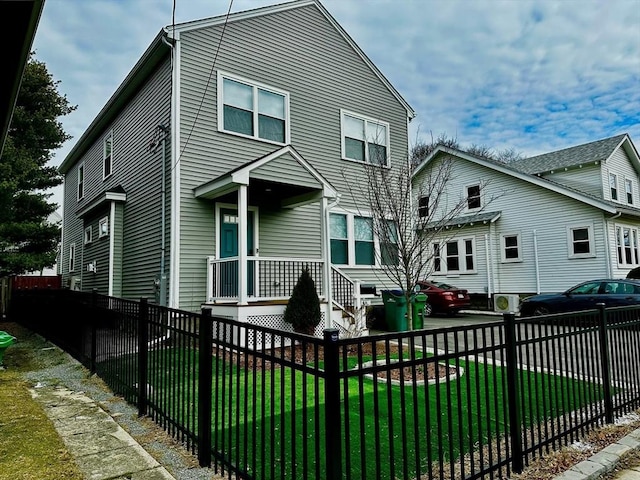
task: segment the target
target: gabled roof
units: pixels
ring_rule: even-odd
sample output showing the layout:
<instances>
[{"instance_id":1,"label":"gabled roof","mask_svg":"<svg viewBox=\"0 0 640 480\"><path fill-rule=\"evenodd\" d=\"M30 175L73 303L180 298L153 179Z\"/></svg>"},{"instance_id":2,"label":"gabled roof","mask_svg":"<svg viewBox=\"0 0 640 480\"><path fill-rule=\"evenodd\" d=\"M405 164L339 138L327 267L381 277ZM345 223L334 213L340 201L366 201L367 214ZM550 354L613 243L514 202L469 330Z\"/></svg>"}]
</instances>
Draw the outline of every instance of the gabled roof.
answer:
<instances>
[{"instance_id":1,"label":"gabled roof","mask_svg":"<svg viewBox=\"0 0 640 480\"><path fill-rule=\"evenodd\" d=\"M406 110L409 117L414 118L416 113L382 73L321 3L320 0L296 0L288 2L262 7L230 14L227 19L227 15L221 15L164 27L169 38L179 38L180 33L197 29L230 23L307 6L315 6L331 24L364 62L373 72L398 101L403 105Z\"/></svg>"},{"instance_id":2,"label":"gabled roof","mask_svg":"<svg viewBox=\"0 0 640 480\"><path fill-rule=\"evenodd\" d=\"M514 167L523 172L531 174L540 174L548 172L599 163L604 163L622 144L637 169L640 169L640 163L638 160L638 155L630 141L627 133L616 136L580 145L559 150L540 155L519 160L510 164Z\"/></svg>"},{"instance_id":3,"label":"gabled roof","mask_svg":"<svg viewBox=\"0 0 640 480\"><path fill-rule=\"evenodd\" d=\"M509 164L495 161L484 157L480 157L454 148L446 147L440 145L417 167L412 176L416 177L425 167L431 163L441 155L450 155L482 166L490 169L521 180L553 192L572 198L609 213L614 214L620 210L619 206L588 194L565 186L555 182L527 173L515 168ZM640 215L640 209L638 209L635 215Z\"/></svg>"},{"instance_id":4,"label":"gabled roof","mask_svg":"<svg viewBox=\"0 0 640 480\"><path fill-rule=\"evenodd\" d=\"M128 103L144 82L161 62L170 55L167 38L178 38L181 32L222 24L226 21L233 22L306 6L313 5L320 11L388 89L405 108L409 118L415 117L415 112L391 84L338 23L321 4L319 0L295 0L290 2L230 14L228 20L226 15L222 15L205 19L166 26L159 32L150 45L124 80L79 139L59 167L59 171L64 174L68 172L78 158L102 135L105 128L119 113Z\"/></svg>"}]
</instances>

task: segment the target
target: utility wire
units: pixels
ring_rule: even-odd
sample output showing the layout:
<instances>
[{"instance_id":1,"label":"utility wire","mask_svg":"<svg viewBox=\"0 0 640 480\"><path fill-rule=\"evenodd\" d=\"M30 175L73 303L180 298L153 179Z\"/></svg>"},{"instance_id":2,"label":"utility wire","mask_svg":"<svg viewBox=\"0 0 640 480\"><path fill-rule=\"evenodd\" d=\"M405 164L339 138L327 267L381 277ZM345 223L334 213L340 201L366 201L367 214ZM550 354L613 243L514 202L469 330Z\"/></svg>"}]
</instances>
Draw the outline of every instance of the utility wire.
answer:
<instances>
[{"instance_id":1,"label":"utility wire","mask_svg":"<svg viewBox=\"0 0 640 480\"><path fill-rule=\"evenodd\" d=\"M172 167L172 171L175 169L180 161L189 142L194 129L199 117L207 92L209 88L215 67L218 56L225 33L228 21L233 4L233 0L230 0L229 7L227 12L218 44L216 50L214 58L200 103L185 143L176 162ZM174 1L174 23L175 21L175 0ZM174 24L174 34L175 32L175 22Z\"/></svg>"}]
</instances>

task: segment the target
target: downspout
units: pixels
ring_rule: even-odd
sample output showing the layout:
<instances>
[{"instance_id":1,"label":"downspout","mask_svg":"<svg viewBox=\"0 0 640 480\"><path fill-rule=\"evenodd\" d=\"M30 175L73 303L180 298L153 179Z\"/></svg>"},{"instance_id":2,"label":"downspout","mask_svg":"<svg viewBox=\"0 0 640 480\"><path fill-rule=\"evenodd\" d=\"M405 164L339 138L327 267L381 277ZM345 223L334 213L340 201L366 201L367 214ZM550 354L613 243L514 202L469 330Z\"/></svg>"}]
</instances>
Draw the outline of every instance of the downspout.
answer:
<instances>
[{"instance_id":1,"label":"downspout","mask_svg":"<svg viewBox=\"0 0 640 480\"><path fill-rule=\"evenodd\" d=\"M333 202L329 203L326 197L322 197L322 204L324 221L323 242L323 256L326 262L325 277L327 308L325 315L325 328L333 328L332 314L333 308L332 281L332 269L330 243L330 213L331 209L338 205L340 201L340 193Z\"/></svg>"},{"instance_id":2,"label":"downspout","mask_svg":"<svg viewBox=\"0 0 640 480\"><path fill-rule=\"evenodd\" d=\"M485 233L484 238L485 236L485 256L486 260L487 280L487 304L489 305L492 294L492 287L493 289L492 283L491 266L490 253L489 238L489 234Z\"/></svg>"},{"instance_id":3,"label":"downspout","mask_svg":"<svg viewBox=\"0 0 640 480\"><path fill-rule=\"evenodd\" d=\"M159 302L160 306L167 306L166 289L167 285L165 267L166 245L166 153L166 141L167 127L163 125L159 125L158 128L162 131L161 150L161 168L162 172L161 177L161 250L160 273L160 293Z\"/></svg>"},{"instance_id":4,"label":"downspout","mask_svg":"<svg viewBox=\"0 0 640 480\"><path fill-rule=\"evenodd\" d=\"M537 234L537 230L533 229L533 234L534 258L535 271L536 279L536 294L540 294L540 281L539 260L538 251Z\"/></svg>"},{"instance_id":5,"label":"downspout","mask_svg":"<svg viewBox=\"0 0 640 480\"><path fill-rule=\"evenodd\" d=\"M607 251L606 257L608 274L609 278L613 278L613 265L611 259L611 247L609 233L609 222L618 218L622 215L622 212L618 212L607 219L605 223L604 236L605 234L605 243ZM617 252L614 252L614 255L617 255ZM614 235L615 233L615 225L614 227Z\"/></svg>"}]
</instances>

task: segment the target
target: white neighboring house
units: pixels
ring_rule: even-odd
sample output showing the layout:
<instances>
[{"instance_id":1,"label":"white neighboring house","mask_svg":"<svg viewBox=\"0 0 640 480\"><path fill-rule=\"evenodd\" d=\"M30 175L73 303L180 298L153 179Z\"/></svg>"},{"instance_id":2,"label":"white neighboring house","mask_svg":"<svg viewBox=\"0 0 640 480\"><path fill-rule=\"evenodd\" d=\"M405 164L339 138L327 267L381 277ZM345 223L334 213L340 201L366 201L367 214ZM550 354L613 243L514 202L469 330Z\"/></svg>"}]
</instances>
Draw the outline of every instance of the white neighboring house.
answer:
<instances>
[{"instance_id":1,"label":"white neighboring house","mask_svg":"<svg viewBox=\"0 0 640 480\"><path fill-rule=\"evenodd\" d=\"M466 198L466 210L449 225L445 236L431 244L432 277L494 300L500 297L495 310L513 310L521 297L531 294L562 291L582 281L598 278L621 278L640 265L640 161L637 150L627 133L506 164L440 145L416 170L413 178L416 191L425 175L447 158L453 160L453 176L447 187L447 195L450 203ZM481 184L484 191L477 191Z\"/></svg>"},{"instance_id":2,"label":"white neighboring house","mask_svg":"<svg viewBox=\"0 0 640 480\"><path fill-rule=\"evenodd\" d=\"M59 239L57 247L56 262L50 267L46 267L41 270L29 272L24 274L26 276L54 276L60 274L58 265L58 261L60 256L60 250L61 244ZM47 223L61 227L62 225L62 215L57 211L53 211L47 218Z\"/></svg>"}]
</instances>

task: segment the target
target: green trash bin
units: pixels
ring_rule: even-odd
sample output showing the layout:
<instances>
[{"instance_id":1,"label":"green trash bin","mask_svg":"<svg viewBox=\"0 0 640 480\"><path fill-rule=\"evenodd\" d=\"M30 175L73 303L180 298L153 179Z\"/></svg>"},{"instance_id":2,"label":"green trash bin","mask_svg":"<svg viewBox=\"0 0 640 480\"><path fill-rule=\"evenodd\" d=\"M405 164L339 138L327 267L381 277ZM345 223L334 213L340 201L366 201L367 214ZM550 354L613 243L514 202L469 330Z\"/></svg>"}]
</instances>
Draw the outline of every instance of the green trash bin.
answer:
<instances>
[{"instance_id":1,"label":"green trash bin","mask_svg":"<svg viewBox=\"0 0 640 480\"><path fill-rule=\"evenodd\" d=\"M0 331L0 367L3 363L4 354L7 348L15 343L16 343L17 339L11 335L4 331Z\"/></svg>"},{"instance_id":2,"label":"green trash bin","mask_svg":"<svg viewBox=\"0 0 640 480\"><path fill-rule=\"evenodd\" d=\"M381 292L385 310L385 317L387 326L390 331L405 331L408 329L407 322L407 303L402 290L384 290Z\"/></svg>"},{"instance_id":3,"label":"green trash bin","mask_svg":"<svg viewBox=\"0 0 640 480\"><path fill-rule=\"evenodd\" d=\"M427 303L428 298L426 294L422 293L416 293L412 299L412 323L413 329L420 329L424 328L424 310Z\"/></svg>"}]
</instances>

